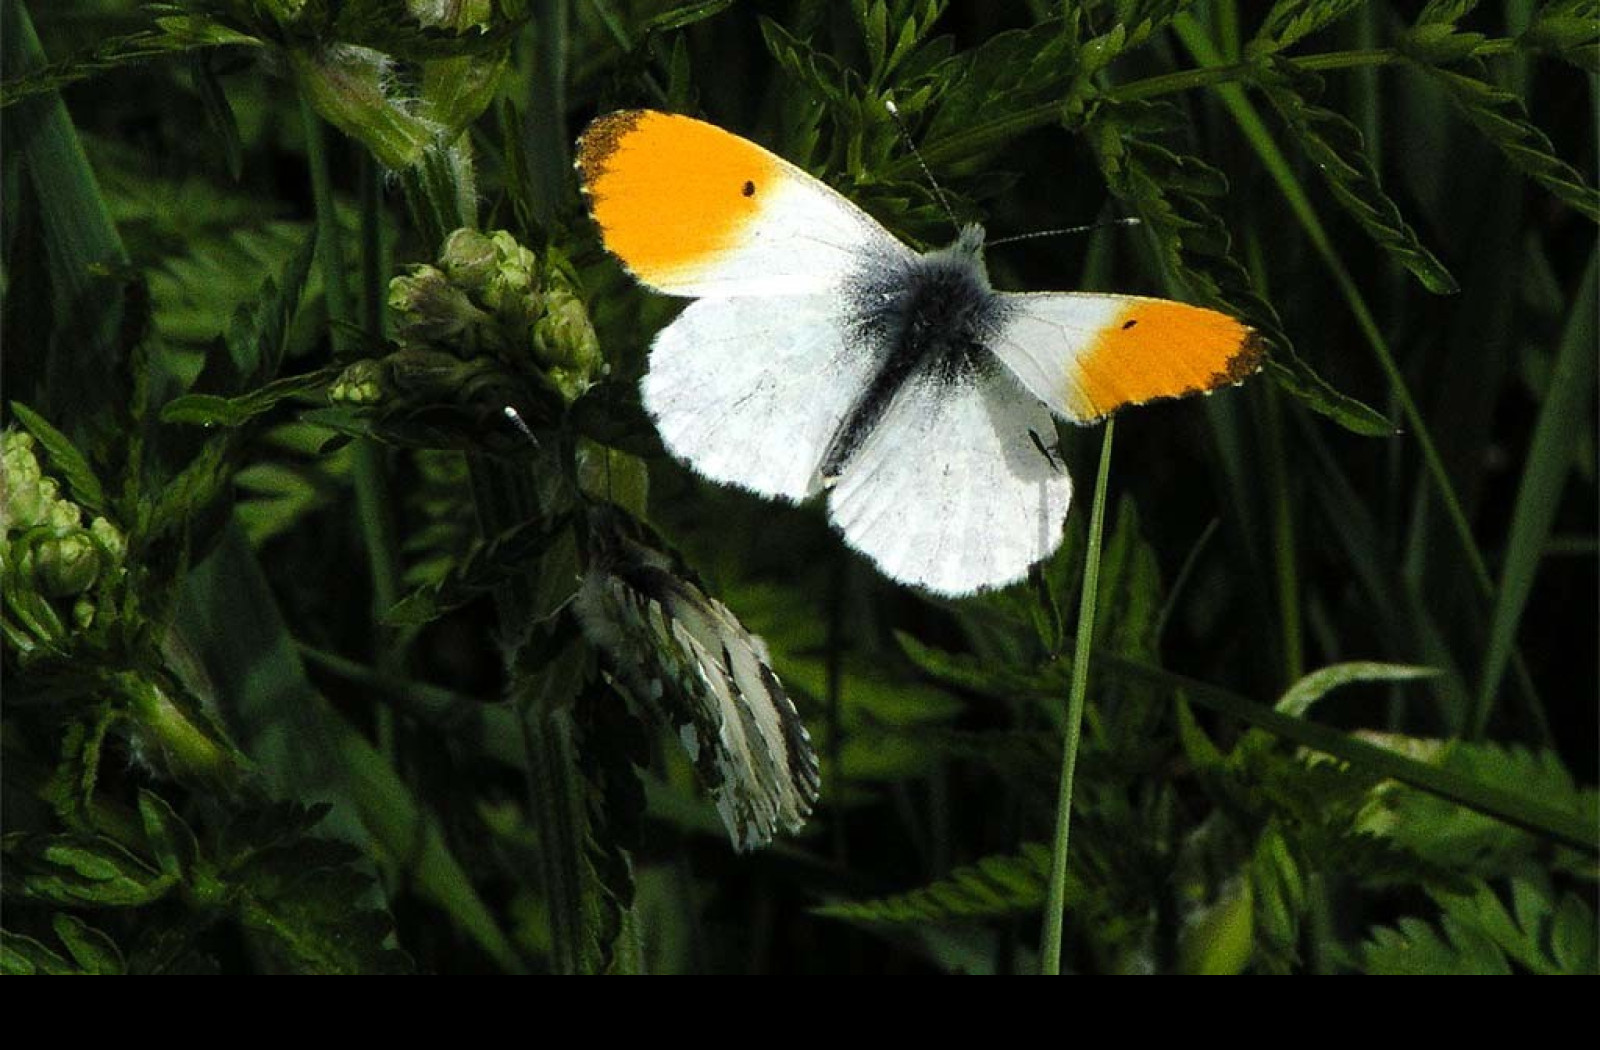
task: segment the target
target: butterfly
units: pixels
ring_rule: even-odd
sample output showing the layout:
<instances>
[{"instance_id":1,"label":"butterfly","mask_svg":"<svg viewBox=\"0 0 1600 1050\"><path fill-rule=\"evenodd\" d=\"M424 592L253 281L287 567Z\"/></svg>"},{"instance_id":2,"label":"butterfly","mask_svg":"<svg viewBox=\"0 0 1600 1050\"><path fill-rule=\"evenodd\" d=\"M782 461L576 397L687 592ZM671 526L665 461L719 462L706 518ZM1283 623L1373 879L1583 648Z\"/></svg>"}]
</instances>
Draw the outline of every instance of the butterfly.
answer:
<instances>
[{"instance_id":1,"label":"butterfly","mask_svg":"<svg viewBox=\"0 0 1600 1050\"><path fill-rule=\"evenodd\" d=\"M1073 486L1055 451L1055 415L1078 424L1096 421L1125 405L1207 391L1239 382L1260 367L1263 343L1252 329L1223 313L1162 299L1097 293L1006 293L992 289L983 260L984 230L967 225L948 248L918 253L831 187L751 141L688 116L633 109L601 116L581 135L575 164L604 245L638 281L661 293L694 299L654 340L640 394L669 452L701 475L771 498L796 502L826 492L830 519L845 539L889 577L937 594L955 597L1015 582L1060 544Z\"/></svg>"}]
</instances>

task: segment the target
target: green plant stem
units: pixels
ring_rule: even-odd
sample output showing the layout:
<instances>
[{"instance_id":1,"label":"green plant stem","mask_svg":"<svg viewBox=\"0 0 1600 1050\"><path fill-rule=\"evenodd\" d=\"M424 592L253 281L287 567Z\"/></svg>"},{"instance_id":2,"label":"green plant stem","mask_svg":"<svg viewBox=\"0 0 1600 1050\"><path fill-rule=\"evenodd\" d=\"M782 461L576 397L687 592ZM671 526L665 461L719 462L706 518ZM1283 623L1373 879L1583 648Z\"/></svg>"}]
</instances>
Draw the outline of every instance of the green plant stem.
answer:
<instances>
[{"instance_id":1,"label":"green plant stem","mask_svg":"<svg viewBox=\"0 0 1600 1050\"><path fill-rule=\"evenodd\" d=\"M331 335L336 357L349 355L348 328L355 320L345 276L344 230L340 224L332 186L326 134L322 122L308 102L301 100L318 235L318 250ZM397 533L390 509L382 453L373 441L364 438L356 443L353 479L359 523L372 586L371 617L375 625L399 597L399 553ZM363 157L360 230L363 326L368 338L381 338L383 291L378 182L382 175L369 157ZM380 669L394 674L398 669L392 631L376 625L374 638L375 662ZM380 749L392 759L393 718L389 708L378 708L378 737Z\"/></svg>"},{"instance_id":2,"label":"green plant stem","mask_svg":"<svg viewBox=\"0 0 1600 1050\"><path fill-rule=\"evenodd\" d=\"M354 481L359 522L372 586L372 620L374 627L375 666L385 673L399 673L403 664L399 633L383 625L382 618L399 599L401 587L400 544L389 484L386 457L381 446L369 437L357 441L354 450ZM387 272L382 245L382 170L371 156L363 153L360 174L360 257L362 328L368 343L377 344L383 339ZM375 709L376 732L380 751L394 759L394 712L386 705Z\"/></svg>"},{"instance_id":3,"label":"green plant stem","mask_svg":"<svg viewBox=\"0 0 1600 1050\"><path fill-rule=\"evenodd\" d=\"M1092 647L1105 508L1115 420L1111 418L1105 425L1085 558L1070 691L1066 716L1058 795L1058 804L1049 889L1045 911L1045 930L1041 953L1041 974L1059 976L1060 966L1071 809L1076 762L1087 691L1088 669Z\"/></svg>"}]
</instances>

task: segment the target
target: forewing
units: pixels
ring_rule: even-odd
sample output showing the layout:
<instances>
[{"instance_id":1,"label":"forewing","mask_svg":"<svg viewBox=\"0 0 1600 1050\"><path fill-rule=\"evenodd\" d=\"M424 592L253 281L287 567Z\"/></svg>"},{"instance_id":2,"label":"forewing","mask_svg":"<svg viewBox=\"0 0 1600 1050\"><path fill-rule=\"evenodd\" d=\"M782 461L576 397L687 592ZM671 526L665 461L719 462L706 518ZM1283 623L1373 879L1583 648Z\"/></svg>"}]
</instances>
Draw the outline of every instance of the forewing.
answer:
<instances>
[{"instance_id":1,"label":"forewing","mask_svg":"<svg viewBox=\"0 0 1600 1050\"><path fill-rule=\"evenodd\" d=\"M680 115L637 110L612 113L594 120L579 141L577 165L590 206L607 248L642 282L664 293L691 297L802 294L834 290L862 270L900 263L912 253L872 218L830 187L762 147L713 125Z\"/></svg>"},{"instance_id":2,"label":"forewing","mask_svg":"<svg viewBox=\"0 0 1600 1050\"><path fill-rule=\"evenodd\" d=\"M999 294L1002 321L990 348L1034 395L1068 420L1089 423L1127 405L1209 391L1239 382L1260 368L1262 342L1252 329L1224 313L1171 301L1142 297L1085 293Z\"/></svg>"},{"instance_id":3,"label":"forewing","mask_svg":"<svg viewBox=\"0 0 1600 1050\"><path fill-rule=\"evenodd\" d=\"M878 367L883 351L850 319L847 301L832 294L770 298L702 299L691 304L656 339L641 389L643 400L670 452L709 479L745 488L765 496L798 501L818 490L818 467L839 426Z\"/></svg>"}]
</instances>

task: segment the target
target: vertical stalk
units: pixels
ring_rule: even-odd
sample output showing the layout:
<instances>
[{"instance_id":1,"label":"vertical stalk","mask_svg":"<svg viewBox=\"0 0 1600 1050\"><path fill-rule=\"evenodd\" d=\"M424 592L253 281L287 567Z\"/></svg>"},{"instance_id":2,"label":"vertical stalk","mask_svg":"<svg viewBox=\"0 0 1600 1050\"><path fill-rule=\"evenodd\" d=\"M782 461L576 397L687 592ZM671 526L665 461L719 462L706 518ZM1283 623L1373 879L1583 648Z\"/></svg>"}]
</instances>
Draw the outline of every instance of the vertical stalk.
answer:
<instances>
[{"instance_id":1,"label":"vertical stalk","mask_svg":"<svg viewBox=\"0 0 1600 1050\"><path fill-rule=\"evenodd\" d=\"M1112 418L1106 422L1092 509L1084 568L1058 794L1058 806L1048 898L1046 903L1044 940L1041 949L1041 974L1059 976L1071 808L1076 761L1087 689L1088 668L1093 636L1105 508L1115 422Z\"/></svg>"},{"instance_id":2,"label":"vertical stalk","mask_svg":"<svg viewBox=\"0 0 1600 1050\"><path fill-rule=\"evenodd\" d=\"M372 587L374 665L381 673L399 676L403 660L396 632L382 625L382 617L399 600L401 571L400 546L388 479L386 458L381 447L370 438L361 438L354 445L354 479L358 516ZM380 341L383 335L387 267L382 252L382 171L371 156L363 153L360 174L360 261L362 328L368 341ZM375 712L378 747L391 761L394 756L394 711L389 705L380 705Z\"/></svg>"}]
</instances>

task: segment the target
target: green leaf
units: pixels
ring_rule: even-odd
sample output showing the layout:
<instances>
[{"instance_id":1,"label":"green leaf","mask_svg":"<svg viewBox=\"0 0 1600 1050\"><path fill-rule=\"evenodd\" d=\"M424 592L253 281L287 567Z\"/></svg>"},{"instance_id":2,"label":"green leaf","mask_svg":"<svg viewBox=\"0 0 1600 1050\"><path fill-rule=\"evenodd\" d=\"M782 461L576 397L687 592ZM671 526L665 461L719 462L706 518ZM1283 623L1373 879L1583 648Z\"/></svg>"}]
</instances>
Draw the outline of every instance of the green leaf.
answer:
<instances>
[{"instance_id":1,"label":"green leaf","mask_svg":"<svg viewBox=\"0 0 1600 1050\"><path fill-rule=\"evenodd\" d=\"M108 936L66 913L57 913L51 917L52 926L71 959L34 939L0 928L0 974L13 975L119 975L127 971L120 952Z\"/></svg>"},{"instance_id":2,"label":"green leaf","mask_svg":"<svg viewBox=\"0 0 1600 1050\"><path fill-rule=\"evenodd\" d=\"M980 121L997 121L1055 95L1080 72L1076 63L1070 61L1076 41L1063 20L1051 19L1025 30L1010 30L996 34L974 49L958 54L940 66L935 75L948 85L939 97L925 130L930 154L941 140L953 138ZM961 159L970 165L1003 148L1006 141L995 138L982 153L968 152ZM1107 62L1113 54L1103 56Z\"/></svg>"},{"instance_id":3,"label":"green leaf","mask_svg":"<svg viewBox=\"0 0 1600 1050\"><path fill-rule=\"evenodd\" d=\"M1257 50L1272 52L1284 50L1342 18L1360 5L1361 0L1278 0L1263 21L1251 46Z\"/></svg>"},{"instance_id":4,"label":"green leaf","mask_svg":"<svg viewBox=\"0 0 1600 1050\"><path fill-rule=\"evenodd\" d=\"M516 971L522 964L445 839L439 818L419 800L383 754L341 717L309 681L261 569L237 528L228 528L211 555L187 574L177 617L178 631L198 647L214 680L242 684L220 697L240 745L260 766L270 791L279 798L332 801L328 831L356 845L365 854L402 858L418 892L453 918L464 932L504 969ZM228 632L214 631L209 625L227 622ZM241 607L252 610L247 618L236 614ZM375 904L382 899L369 889Z\"/></svg>"},{"instance_id":5,"label":"green leaf","mask_svg":"<svg viewBox=\"0 0 1600 1050\"><path fill-rule=\"evenodd\" d=\"M161 417L162 422L234 428L242 426L271 410L284 401L308 396L321 391L344 370L337 365L313 372L274 380L248 393L233 397L205 394L186 394L173 399L162 406Z\"/></svg>"},{"instance_id":6,"label":"green leaf","mask_svg":"<svg viewBox=\"0 0 1600 1050\"><path fill-rule=\"evenodd\" d=\"M1336 391L1295 354L1274 308L1256 292L1245 269L1232 255L1228 231L1205 199L1219 195L1227 185L1220 172L1197 158L1177 154L1144 138L1144 130L1165 107L1144 103L1101 104L1085 129L1110 190L1139 213L1145 230L1157 240L1163 262L1196 301L1239 317L1261 332L1272 348L1263 365L1274 380L1312 408L1352 431L1371 436L1394 434L1395 427L1374 409Z\"/></svg>"},{"instance_id":7,"label":"green leaf","mask_svg":"<svg viewBox=\"0 0 1600 1050\"><path fill-rule=\"evenodd\" d=\"M1589 425L1596 370L1596 284L1600 279L1600 252L1592 252L1560 338L1555 365L1533 435L1513 506L1512 519L1505 546L1505 557L1488 632L1488 645L1471 725L1473 736L1486 729L1507 664L1515 651L1518 629L1539 570L1578 444Z\"/></svg>"},{"instance_id":8,"label":"green leaf","mask_svg":"<svg viewBox=\"0 0 1600 1050\"><path fill-rule=\"evenodd\" d=\"M1365 971L1382 974L1509 974L1515 967L1532 974L1600 974L1600 961L1596 955L1595 914L1587 903L1571 893L1557 899L1548 886L1520 878L1509 885L1515 909L1508 910L1502 897L1488 883L1478 883L1471 892L1458 894L1434 893L1440 912L1434 923L1415 918L1403 919L1397 928L1375 927L1361 950Z\"/></svg>"},{"instance_id":9,"label":"green leaf","mask_svg":"<svg viewBox=\"0 0 1600 1050\"><path fill-rule=\"evenodd\" d=\"M1296 960L1301 924L1307 909L1307 891L1306 876L1291 839L1280 826L1274 824L1267 827L1256 842L1247 869L1252 891L1255 944L1254 961L1269 972L1286 972Z\"/></svg>"},{"instance_id":10,"label":"green leaf","mask_svg":"<svg viewBox=\"0 0 1600 1050\"><path fill-rule=\"evenodd\" d=\"M1552 143L1544 133L1530 122L1522 99L1516 94L1464 73L1419 63L1418 67L1443 88L1469 122L1500 150L1514 167L1592 221L1600 222L1600 191L1586 182L1582 174L1555 155Z\"/></svg>"},{"instance_id":11,"label":"green leaf","mask_svg":"<svg viewBox=\"0 0 1600 1050\"><path fill-rule=\"evenodd\" d=\"M147 840L164 876L180 881L185 880L194 867L199 855L199 847L193 832L162 798L149 791L140 791L138 807Z\"/></svg>"},{"instance_id":12,"label":"green leaf","mask_svg":"<svg viewBox=\"0 0 1600 1050\"><path fill-rule=\"evenodd\" d=\"M1475 810L1451 804L1434 795L1400 784L1385 782L1372 791L1357 820L1360 832L1385 838L1444 869L1487 876L1513 873L1546 849L1536 837ZM1600 826L1600 797L1593 789L1580 789L1555 753L1459 741L1443 742L1404 737L1372 735L1369 739L1489 790L1562 814L1576 825ZM1581 873L1588 862L1582 855L1558 853L1553 866Z\"/></svg>"},{"instance_id":13,"label":"green leaf","mask_svg":"<svg viewBox=\"0 0 1600 1050\"><path fill-rule=\"evenodd\" d=\"M1434 677L1440 673L1436 668L1365 661L1355 661L1331 665L1311 672L1292 685L1280 698L1274 707L1278 712L1296 717L1304 717L1315 703L1332 690L1351 683L1380 681L1397 682Z\"/></svg>"},{"instance_id":14,"label":"green leaf","mask_svg":"<svg viewBox=\"0 0 1600 1050\"><path fill-rule=\"evenodd\" d=\"M1175 691L1180 689L1189 700L1262 728L1282 738L1341 759L1369 775L1389 777L1588 854L1600 854L1600 837L1595 836L1594 821L1473 779L1453 771L1426 764L1323 725L1285 715L1210 684L1106 654L1097 654L1096 661L1104 673L1122 676Z\"/></svg>"},{"instance_id":15,"label":"green leaf","mask_svg":"<svg viewBox=\"0 0 1600 1050\"><path fill-rule=\"evenodd\" d=\"M641 28L644 33L667 32L683 28L714 17L731 6L735 0L699 0L699 2L685 4L656 15L647 20Z\"/></svg>"},{"instance_id":16,"label":"green leaf","mask_svg":"<svg viewBox=\"0 0 1600 1050\"><path fill-rule=\"evenodd\" d=\"M33 386L21 392L47 417L80 442L86 432L125 411L128 396L122 382L124 349L120 344L122 309L120 297L106 295L104 273L124 271L129 258L110 217L74 126L59 97L48 91L23 101L6 113L7 137L36 198L55 328L51 334L36 333L22 346L8 339L8 354L35 367ZM7 70L36 70L45 59L27 10L19 0L9 0L0 6L0 44L5 52L0 66Z\"/></svg>"},{"instance_id":17,"label":"green leaf","mask_svg":"<svg viewBox=\"0 0 1600 1050\"><path fill-rule=\"evenodd\" d=\"M52 927L71 955L80 973L102 975L121 975L126 969L121 952L109 936L68 914L59 913L52 917Z\"/></svg>"},{"instance_id":18,"label":"green leaf","mask_svg":"<svg viewBox=\"0 0 1600 1050\"><path fill-rule=\"evenodd\" d=\"M1453 25L1479 5L1479 0L1430 0L1416 19L1416 25L1441 24Z\"/></svg>"},{"instance_id":19,"label":"green leaf","mask_svg":"<svg viewBox=\"0 0 1600 1050\"><path fill-rule=\"evenodd\" d=\"M173 877L155 871L115 842L102 837L83 835L33 835L18 833L5 836L3 843L8 895L55 905L79 907L137 907L167 896L175 884Z\"/></svg>"},{"instance_id":20,"label":"green leaf","mask_svg":"<svg viewBox=\"0 0 1600 1050\"><path fill-rule=\"evenodd\" d=\"M243 172L243 147L236 117L208 56L196 55L189 64L193 82L200 97L211 136L217 141L229 174L236 183L241 179Z\"/></svg>"},{"instance_id":21,"label":"green leaf","mask_svg":"<svg viewBox=\"0 0 1600 1050\"><path fill-rule=\"evenodd\" d=\"M1600 73L1600 4L1593 0L1554 0L1540 8L1529 27L1518 40L1519 47L1556 54L1564 60L1589 73Z\"/></svg>"},{"instance_id":22,"label":"green leaf","mask_svg":"<svg viewBox=\"0 0 1600 1050\"><path fill-rule=\"evenodd\" d=\"M223 46L262 46L262 41L224 26L202 14L156 19L156 28L98 41L93 47L69 58L13 75L0 82L0 108L112 71L142 65L164 57Z\"/></svg>"},{"instance_id":23,"label":"green leaf","mask_svg":"<svg viewBox=\"0 0 1600 1050\"><path fill-rule=\"evenodd\" d=\"M1042 843L1026 843L1020 853L986 857L972 865L956 869L945 878L913 891L870 900L832 903L814 909L815 913L826 917L871 924L910 924L967 922L1035 912L1044 902L1051 861L1050 847Z\"/></svg>"},{"instance_id":24,"label":"green leaf","mask_svg":"<svg viewBox=\"0 0 1600 1050\"><path fill-rule=\"evenodd\" d=\"M383 621L390 626L416 626L428 623L505 583L513 575L525 569L562 537L572 520L564 515L553 519L526 522L487 542L476 544L461 562L449 570L444 579L435 584L420 588L405 596L384 614Z\"/></svg>"},{"instance_id":25,"label":"green leaf","mask_svg":"<svg viewBox=\"0 0 1600 1050\"><path fill-rule=\"evenodd\" d=\"M405 973L413 968L407 955L387 945L394 931L388 913L368 903L375 897L372 876L361 868L361 853L346 842L310 834L311 827L327 814L329 808L279 804L241 816L225 829L214 877L218 887L210 894L212 902L223 905L253 937L257 945L287 970L309 973Z\"/></svg>"},{"instance_id":26,"label":"green leaf","mask_svg":"<svg viewBox=\"0 0 1600 1050\"><path fill-rule=\"evenodd\" d=\"M247 386L266 381L276 376L287 351L291 326L309 275L317 244L316 226L309 227L304 240L277 278L265 277L253 305L241 306L226 336L226 341L233 365Z\"/></svg>"},{"instance_id":27,"label":"green leaf","mask_svg":"<svg viewBox=\"0 0 1600 1050\"><path fill-rule=\"evenodd\" d=\"M843 71L832 58L812 48L810 44L799 39L778 23L762 15L759 22L766 48L784 72L810 90L818 101L838 105L844 100Z\"/></svg>"},{"instance_id":28,"label":"green leaf","mask_svg":"<svg viewBox=\"0 0 1600 1050\"><path fill-rule=\"evenodd\" d=\"M1451 294L1460 288L1439 260L1422 245L1391 199L1382 190L1358 128L1342 116L1311 101L1321 90L1320 79L1296 71L1292 63L1279 59L1258 68L1255 79L1341 205L1382 248L1414 274L1432 293Z\"/></svg>"},{"instance_id":29,"label":"green leaf","mask_svg":"<svg viewBox=\"0 0 1600 1050\"><path fill-rule=\"evenodd\" d=\"M926 645L907 633L896 631L895 636L905 654L918 668L938 682L997 699L1035 698L1039 699L1059 697L1065 691L1070 677L1069 664L1065 662L1053 665L1047 674L1021 672L977 655L946 652Z\"/></svg>"},{"instance_id":30,"label":"green leaf","mask_svg":"<svg viewBox=\"0 0 1600 1050\"><path fill-rule=\"evenodd\" d=\"M25 404L13 400L9 406L25 429L38 441L48 455L55 472L65 480L73 501L93 514L105 514L105 495L98 477L82 452L63 434Z\"/></svg>"}]
</instances>

